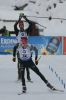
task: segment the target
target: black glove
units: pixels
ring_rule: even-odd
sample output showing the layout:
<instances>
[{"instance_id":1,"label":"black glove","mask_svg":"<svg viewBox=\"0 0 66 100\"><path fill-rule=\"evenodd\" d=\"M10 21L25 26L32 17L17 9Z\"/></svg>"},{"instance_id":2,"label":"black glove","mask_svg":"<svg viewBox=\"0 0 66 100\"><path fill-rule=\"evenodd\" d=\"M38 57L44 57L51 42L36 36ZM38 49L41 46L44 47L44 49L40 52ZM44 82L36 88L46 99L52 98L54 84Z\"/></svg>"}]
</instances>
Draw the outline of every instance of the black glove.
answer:
<instances>
[{"instance_id":1,"label":"black glove","mask_svg":"<svg viewBox=\"0 0 66 100\"><path fill-rule=\"evenodd\" d=\"M14 56L12 60L14 62L16 62L16 58Z\"/></svg>"},{"instance_id":2,"label":"black glove","mask_svg":"<svg viewBox=\"0 0 66 100\"><path fill-rule=\"evenodd\" d=\"M20 20L24 15L24 13L20 13L19 18Z\"/></svg>"},{"instance_id":3,"label":"black glove","mask_svg":"<svg viewBox=\"0 0 66 100\"><path fill-rule=\"evenodd\" d=\"M26 19L26 16L24 14L23 18Z\"/></svg>"},{"instance_id":4,"label":"black glove","mask_svg":"<svg viewBox=\"0 0 66 100\"><path fill-rule=\"evenodd\" d=\"M19 16L19 21L20 21L23 15L21 13Z\"/></svg>"}]
</instances>

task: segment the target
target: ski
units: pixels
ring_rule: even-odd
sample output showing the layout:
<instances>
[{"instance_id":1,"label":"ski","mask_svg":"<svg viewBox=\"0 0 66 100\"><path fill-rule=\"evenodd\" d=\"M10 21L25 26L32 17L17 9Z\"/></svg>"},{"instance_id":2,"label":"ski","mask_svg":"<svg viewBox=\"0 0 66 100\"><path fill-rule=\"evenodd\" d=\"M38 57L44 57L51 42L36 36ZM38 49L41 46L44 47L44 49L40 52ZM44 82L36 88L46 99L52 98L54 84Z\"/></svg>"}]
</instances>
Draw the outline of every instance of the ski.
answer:
<instances>
[{"instance_id":1,"label":"ski","mask_svg":"<svg viewBox=\"0 0 66 100\"><path fill-rule=\"evenodd\" d=\"M58 92L64 92L64 90L56 89L54 88L50 90L53 90L51 91ZM26 92L20 92L22 93L18 93L18 95L26 94Z\"/></svg>"},{"instance_id":2,"label":"ski","mask_svg":"<svg viewBox=\"0 0 66 100\"><path fill-rule=\"evenodd\" d=\"M53 91L64 92L64 90L57 89L49 83L47 83L47 87Z\"/></svg>"},{"instance_id":3,"label":"ski","mask_svg":"<svg viewBox=\"0 0 66 100\"><path fill-rule=\"evenodd\" d=\"M56 88L50 90L54 91L63 92L64 92L64 90L58 89L54 89Z\"/></svg>"},{"instance_id":4,"label":"ski","mask_svg":"<svg viewBox=\"0 0 66 100\"><path fill-rule=\"evenodd\" d=\"M18 93L18 95L26 94L22 92L20 92L22 93Z\"/></svg>"},{"instance_id":5,"label":"ski","mask_svg":"<svg viewBox=\"0 0 66 100\"><path fill-rule=\"evenodd\" d=\"M26 92L20 92L22 93L18 93L18 95L26 94Z\"/></svg>"},{"instance_id":6,"label":"ski","mask_svg":"<svg viewBox=\"0 0 66 100\"><path fill-rule=\"evenodd\" d=\"M53 91L64 92L64 90L58 89L57 89L53 87L54 88L49 88Z\"/></svg>"}]
</instances>

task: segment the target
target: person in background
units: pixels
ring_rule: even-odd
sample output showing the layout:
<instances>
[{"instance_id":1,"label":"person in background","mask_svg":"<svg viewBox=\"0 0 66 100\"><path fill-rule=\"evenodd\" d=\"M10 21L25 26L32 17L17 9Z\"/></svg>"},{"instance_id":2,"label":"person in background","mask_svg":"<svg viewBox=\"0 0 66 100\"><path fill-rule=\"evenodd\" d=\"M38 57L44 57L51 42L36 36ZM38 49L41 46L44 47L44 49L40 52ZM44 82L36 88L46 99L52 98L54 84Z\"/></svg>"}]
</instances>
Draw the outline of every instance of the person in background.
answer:
<instances>
[{"instance_id":1,"label":"person in background","mask_svg":"<svg viewBox=\"0 0 66 100\"><path fill-rule=\"evenodd\" d=\"M7 31L6 26L2 26L4 27L0 29L0 34L1 32L2 36L10 36L10 34L8 30Z\"/></svg>"},{"instance_id":2,"label":"person in background","mask_svg":"<svg viewBox=\"0 0 66 100\"><path fill-rule=\"evenodd\" d=\"M23 14L22 13L19 17L18 21L14 24L15 35L18 36L18 32L21 31L25 31L26 32L28 36L39 36L39 30L34 21L28 20L26 16ZM25 20L28 24L28 28L24 29L24 21L20 19L24 18ZM18 30L18 26L19 24L19 28Z\"/></svg>"}]
</instances>

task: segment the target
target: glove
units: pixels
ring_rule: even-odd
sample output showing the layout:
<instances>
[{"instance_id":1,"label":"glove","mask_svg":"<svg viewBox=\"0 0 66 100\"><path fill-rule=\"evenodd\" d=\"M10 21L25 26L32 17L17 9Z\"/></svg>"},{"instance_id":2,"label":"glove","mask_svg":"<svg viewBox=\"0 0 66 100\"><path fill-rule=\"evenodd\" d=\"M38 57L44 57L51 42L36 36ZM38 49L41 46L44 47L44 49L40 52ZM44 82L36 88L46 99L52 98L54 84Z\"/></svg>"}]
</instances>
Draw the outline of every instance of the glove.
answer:
<instances>
[{"instance_id":1,"label":"glove","mask_svg":"<svg viewBox=\"0 0 66 100\"><path fill-rule=\"evenodd\" d=\"M38 61L39 60L35 59L35 64L38 65Z\"/></svg>"},{"instance_id":2,"label":"glove","mask_svg":"<svg viewBox=\"0 0 66 100\"><path fill-rule=\"evenodd\" d=\"M20 19L25 15L22 13L20 13L19 18Z\"/></svg>"},{"instance_id":3,"label":"glove","mask_svg":"<svg viewBox=\"0 0 66 100\"><path fill-rule=\"evenodd\" d=\"M12 62L16 62L16 58L14 56L12 60L14 61Z\"/></svg>"},{"instance_id":4,"label":"glove","mask_svg":"<svg viewBox=\"0 0 66 100\"><path fill-rule=\"evenodd\" d=\"M26 19L26 16L24 14L23 18Z\"/></svg>"},{"instance_id":5,"label":"glove","mask_svg":"<svg viewBox=\"0 0 66 100\"><path fill-rule=\"evenodd\" d=\"M21 20L22 16L22 14L19 15L19 20Z\"/></svg>"}]
</instances>

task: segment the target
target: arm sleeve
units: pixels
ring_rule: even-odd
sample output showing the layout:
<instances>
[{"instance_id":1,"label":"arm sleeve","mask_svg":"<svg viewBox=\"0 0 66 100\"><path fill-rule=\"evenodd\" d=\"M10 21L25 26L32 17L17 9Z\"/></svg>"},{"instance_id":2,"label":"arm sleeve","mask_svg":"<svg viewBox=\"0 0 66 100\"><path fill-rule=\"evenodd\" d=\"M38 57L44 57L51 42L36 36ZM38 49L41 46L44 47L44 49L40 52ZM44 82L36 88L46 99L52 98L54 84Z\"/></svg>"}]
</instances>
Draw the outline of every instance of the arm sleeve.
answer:
<instances>
[{"instance_id":1,"label":"arm sleeve","mask_svg":"<svg viewBox=\"0 0 66 100\"><path fill-rule=\"evenodd\" d=\"M14 46L13 51L13 57L16 57L16 52L19 45L19 43L18 43Z\"/></svg>"},{"instance_id":2,"label":"arm sleeve","mask_svg":"<svg viewBox=\"0 0 66 100\"><path fill-rule=\"evenodd\" d=\"M19 19L14 25L14 30L17 37L19 31L17 27L17 26L19 22Z\"/></svg>"},{"instance_id":3,"label":"arm sleeve","mask_svg":"<svg viewBox=\"0 0 66 100\"><path fill-rule=\"evenodd\" d=\"M34 46L32 44L30 49L35 51L35 59L39 58L38 57L38 49Z\"/></svg>"},{"instance_id":4,"label":"arm sleeve","mask_svg":"<svg viewBox=\"0 0 66 100\"><path fill-rule=\"evenodd\" d=\"M28 20L25 15L24 18L29 25L29 27L24 31L28 32L26 33L29 34L29 31L32 24L32 21Z\"/></svg>"}]
</instances>

